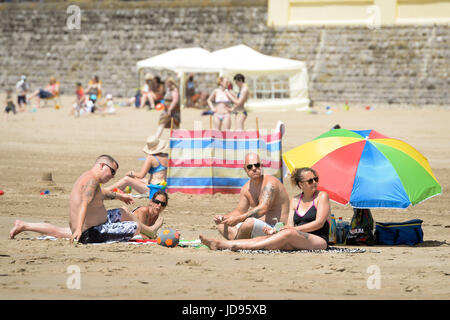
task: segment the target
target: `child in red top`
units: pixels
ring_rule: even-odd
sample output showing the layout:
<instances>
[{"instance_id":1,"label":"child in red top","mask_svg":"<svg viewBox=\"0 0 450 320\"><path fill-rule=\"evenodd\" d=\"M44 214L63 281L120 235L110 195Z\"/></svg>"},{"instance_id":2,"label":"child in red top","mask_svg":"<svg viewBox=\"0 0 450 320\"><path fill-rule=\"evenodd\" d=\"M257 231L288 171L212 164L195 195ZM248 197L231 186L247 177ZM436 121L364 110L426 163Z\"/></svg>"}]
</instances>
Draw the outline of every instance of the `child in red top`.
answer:
<instances>
[{"instance_id":1,"label":"child in red top","mask_svg":"<svg viewBox=\"0 0 450 320\"><path fill-rule=\"evenodd\" d=\"M81 83L79 81L76 85L76 92L75 90L76 98L76 102L74 105L74 112L76 117L78 117L84 111L86 102L86 97L84 93L84 90Z\"/></svg>"}]
</instances>

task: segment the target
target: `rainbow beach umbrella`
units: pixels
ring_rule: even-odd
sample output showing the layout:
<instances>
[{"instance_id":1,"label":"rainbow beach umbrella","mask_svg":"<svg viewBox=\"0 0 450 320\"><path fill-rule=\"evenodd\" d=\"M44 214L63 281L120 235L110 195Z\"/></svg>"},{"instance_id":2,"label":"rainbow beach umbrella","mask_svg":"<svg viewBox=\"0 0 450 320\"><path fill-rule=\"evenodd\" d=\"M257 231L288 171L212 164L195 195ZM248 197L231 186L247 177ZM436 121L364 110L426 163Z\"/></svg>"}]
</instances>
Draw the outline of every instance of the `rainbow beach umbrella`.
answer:
<instances>
[{"instance_id":1,"label":"rainbow beach umbrella","mask_svg":"<svg viewBox=\"0 0 450 320\"><path fill-rule=\"evenodd\" d=\"M332 200L342 204L350 203L354 208L406 208L411 205L415 205L431 197L442 193L442 189L435 177L426 158L410 145L400 140L387 137L374 130L364 130L358 131L342 129L335 129L322 134L311 141L288 151L283 154L283 160L291 173L294 168L311 167L317 171L320 179L318 189L327 192Z\"/></svg>"}]
</instances>

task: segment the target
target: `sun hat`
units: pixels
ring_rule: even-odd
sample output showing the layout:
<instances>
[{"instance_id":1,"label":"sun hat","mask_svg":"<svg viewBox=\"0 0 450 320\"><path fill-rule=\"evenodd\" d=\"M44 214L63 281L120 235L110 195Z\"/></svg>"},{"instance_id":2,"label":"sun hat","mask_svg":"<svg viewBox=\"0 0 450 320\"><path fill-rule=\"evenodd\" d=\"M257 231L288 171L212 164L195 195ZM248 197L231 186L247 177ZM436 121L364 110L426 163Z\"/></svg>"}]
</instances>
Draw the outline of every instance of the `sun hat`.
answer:
<instances>
[{"instance_id":1,"label":"sun hat","mask_svg":"<svg viewBox=\"0 0 450 320\"><path fill-rule=\"evenodd\" d=\"M165 150L168 146L168 142L164 140L161 140L154 136L149 136L147 139L146 144L143 149L144 152L151 155L159 153Z\"/></svg>"},{"instance_id":2,"label":"sun hat","mask_svg":"<svg viewBox=\"0 0 450 320\"><path fill-rule=\"evenodd\" d=\"M112 97L113 99L112 94L107 94L106 97L107 101L108 99L112 99Z\"/></svg>"},{"instance_id":3,"label":"sun hat","mask_svg":"<svg viewBox=\"0 0 450 320\"><path fill-rule=\"evenodd\" d=\"M149 73L148 72L145 76L145 80L150 80L154 78L153 74Z\"/></svg>"}]
</instances>

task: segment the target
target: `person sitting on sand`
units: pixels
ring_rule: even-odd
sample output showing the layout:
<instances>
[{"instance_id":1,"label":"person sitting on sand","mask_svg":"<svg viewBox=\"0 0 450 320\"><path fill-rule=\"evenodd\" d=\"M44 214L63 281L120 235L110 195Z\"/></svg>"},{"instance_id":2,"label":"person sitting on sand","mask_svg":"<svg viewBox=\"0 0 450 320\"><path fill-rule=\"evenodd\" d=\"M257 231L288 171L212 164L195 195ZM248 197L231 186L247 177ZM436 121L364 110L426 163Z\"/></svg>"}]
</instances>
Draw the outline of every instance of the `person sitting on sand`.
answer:
<instances>
[{"instance_id":1,"label":"person sitting on sand","mask_svg":"<svg viewBox=\"0 0 450 320\"><path fill-rule=\"evenodd\" d=\"M168 142L164 140L159 139L154 136L149 136L143 150L147 155L146 159L140 171L138 172L131 171L127 172L126 176L114 184L106 188L106 189L111 191L117 188L123 191L128 186L142 194L148 194L149 192L148 184L152 184L156 185L166 180L168 164L168 154L163 152L168 148ZM147 179L145 178L147 173L151 176Z\"/></svg>"},{"instance_id":2,"label":"person sitting on sand","mask_svg":"<svg viewBox=\"0 0 450 320\"><path fill-rule=\"evenodd\" d=\"M169 200L168 194L161 190L158 190L153 196L148 205L135 208L131 213L127 207L121 207L121 221L135 221L139 223L141 235L150 238L155 238L158 230L163 224L164 220L160 215L166 207ZM31 231L58 238L72 238L72 231L70 227L65 228L56 226L52 224L43 222L28 222L17 219L9 234L12 240L15 236L24 231Z\"/></svg>"},{"instance_id":3,"label":"person sitting on sand","mask_svg":"<svg viewBox=\"0 0 450 320\"><path fill-rule=\"evenodd\" d=\"M328 194L326 192L317 190L317 187L319 179L316 171L310 168L301 168L294 171L291 176L291 182L296 186L302 190L302 193L294 197L290 203L289 216L287 225L278 232L273 228L266 227L264 231L266 235L251 239L228 240L214 239L204 237L200 235L201 242L213 250L223 249L238 250L284 250L288 251L305 249L310 250L323 250L327 248L328 244L329 225L328 220L330 213L330 203Z\"/></svg>"},{"instance_id":4,"label":"person sitting on sand","mask_svg":"<svg viewBox=\"0 0 450 320\"><path fill-rule=\"evenodd\" d=\"M286 224L289 212L289 196L283 184L276 178L270 175L262 175L262 165L259 156L254 153L250 153L245 156L244 169L250 179L242 188L240 194L239 202L237 206L233 211L226 215L215 215L214 220L220 233L227 239L246 239L264 235L263 227L272 227L278 222L282 222Z\"/></svg>"},{"instance_id":5,"label":"person sitting on sand","mask_svg":"<svg viewBox=\"0 0 450 320\"><path fill-rule=\"evenodd\" d=\"M49 83L43 90L42 88L37 90L30 95L28 99L30 101L35 98L37 98L37 108L41 107L40 106L40 100L43 99L49 99L53 98L57 95L59 94L59 82L57 82L56 78L52 76L49 81Z\"/></svg>"}]
</instances>

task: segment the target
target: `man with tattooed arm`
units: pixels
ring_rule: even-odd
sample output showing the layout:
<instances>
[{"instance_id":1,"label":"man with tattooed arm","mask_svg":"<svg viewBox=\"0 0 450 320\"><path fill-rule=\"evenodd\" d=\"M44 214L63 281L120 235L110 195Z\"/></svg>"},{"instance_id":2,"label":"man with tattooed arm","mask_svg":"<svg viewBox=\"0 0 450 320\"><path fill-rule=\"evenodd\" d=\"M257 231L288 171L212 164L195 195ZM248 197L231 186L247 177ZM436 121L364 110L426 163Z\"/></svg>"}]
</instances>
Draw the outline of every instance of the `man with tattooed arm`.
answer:
<instances>
[{"instance_id":1,"label":"man with tattooed arm","mask_svg":"<svg viewBox=\"0 0 450 320\"><path fill-rule=\"evenodd\" d=\"M228 214L224 215L215 215L214 220L220 233L228 240L239 239L247 239L265 235L263 229L267 226L273 228L277 222L283 222L286 226L289 212L289 196L283 184L276 178L270 175L262 175L262 165L259 156L254 153L248 153L245 158L244 169L250 179L241 189L239 202L236 208Z\"/></svg>"},{"instance_id":2,"label":"man with tattooed arm","mask_svg":"<svg viewBox=\"0 0 450 320\"><path fill-rule=\"evenodd\" d=\"M106 210L103 202L107 199L117 199L127 204L132 204L134 201L131 195L112 192L101 188L99 184L104 184L113 178L119 166L116 160L108 155L102 155L97 158L93 167L81 175L74 184L70 197L70 220L69 225L72 232L72 236L71 241L76 240L82 243L96 243L110 241L127 241L140 232L140 224L138 219L121 208Z\"/></svg>"}]
</instances>

